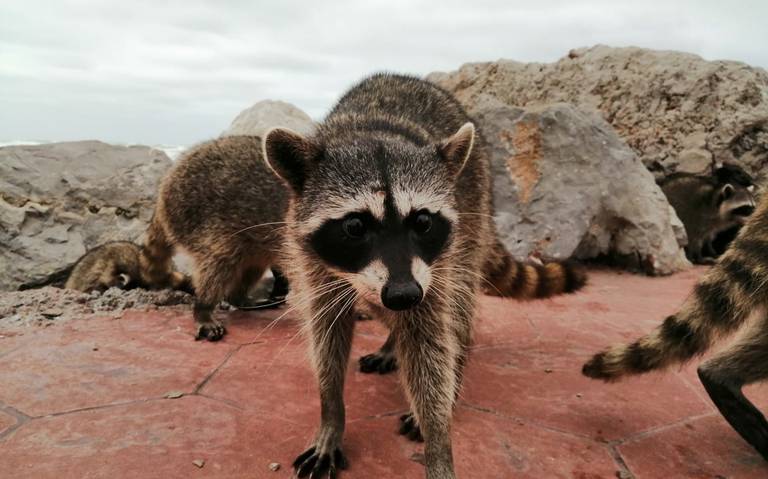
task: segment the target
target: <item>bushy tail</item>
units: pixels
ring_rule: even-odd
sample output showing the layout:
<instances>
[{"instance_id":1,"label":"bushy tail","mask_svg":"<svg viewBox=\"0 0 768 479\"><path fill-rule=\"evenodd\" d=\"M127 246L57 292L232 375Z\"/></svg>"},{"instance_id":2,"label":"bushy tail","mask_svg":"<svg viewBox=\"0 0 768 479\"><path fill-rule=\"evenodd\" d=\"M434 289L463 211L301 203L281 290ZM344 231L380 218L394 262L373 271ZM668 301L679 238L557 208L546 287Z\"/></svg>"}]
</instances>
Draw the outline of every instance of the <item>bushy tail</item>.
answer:
<instances>
[{"instance_id":1,"label":"bushy tail","mask_svg":"<svg viewBox=\"0 0 768 479\"><path fill-rule=\"evenodd\" d=\"M749 241L736 241L719 262L699 283L680 311L666 318L662 324L649 334L628 345L617 345L597 354L583 366L582 371L585 376L612 382L626 375L640 374L686 361L706 351L716 339L739 328L748 318L757 305L760 297L765 295L765 288L768 281L761 262L753 262L749 254Z\"/></svg>"},{"instance_id":2,"label":"bushy tail","mask_svg":"<svg viewBox=\"0 0 768 479\"><path fill-rule=\"evenodd\" d=\"M146 239L141 249L140 264L142 277L145 283L153 287L162 287L169 283L169 279L173 273L173 266L172 259L174 251L173 245L170 241L157 214L155 212L146 233Z\"/></svg>"},{"instance_id":3,"label":"bushy tail","mask_svg":"<svg viewBox=\"0 0 768 479\"><path fill-rule=\"evenodd\" d=\"M586 285L587 277L584 268L574 261L556 262L550 262L542 264L525 264L513 259L501 243L497 242L492 257L487 263L485 274L487 282L486 292L491 295L524 299L545 298L560 294L574 292Z\"/></svg>"}]
</instances>

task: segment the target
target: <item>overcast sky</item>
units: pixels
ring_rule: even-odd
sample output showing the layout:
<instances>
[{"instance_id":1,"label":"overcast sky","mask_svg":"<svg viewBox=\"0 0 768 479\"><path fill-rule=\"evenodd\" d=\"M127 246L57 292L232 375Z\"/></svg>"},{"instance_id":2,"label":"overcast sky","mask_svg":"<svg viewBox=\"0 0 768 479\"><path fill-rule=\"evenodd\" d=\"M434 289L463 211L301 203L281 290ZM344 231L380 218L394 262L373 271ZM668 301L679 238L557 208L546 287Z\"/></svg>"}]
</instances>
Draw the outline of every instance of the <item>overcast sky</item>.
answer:
<instances>
[{"instance_id":1,"label":"overcast sky","mask_svg":"<svg viewBox=\"0 0 768 479\"><path fill-rule=\"evenodd\" d=\"M218 135L241 110L262 99L281 99L295 104L315 118L321 118L337 96L361 76L381 69L421 74L455 69L464 63L508 58L523 61L554 62L572 48L602 44L688 51L710 59L732 59L768 68L768 1L546 1L440 1L275 1L19 0L0 0L0 141L98 139L111 142L186 145Z\"/></svg>"}]
</instances>

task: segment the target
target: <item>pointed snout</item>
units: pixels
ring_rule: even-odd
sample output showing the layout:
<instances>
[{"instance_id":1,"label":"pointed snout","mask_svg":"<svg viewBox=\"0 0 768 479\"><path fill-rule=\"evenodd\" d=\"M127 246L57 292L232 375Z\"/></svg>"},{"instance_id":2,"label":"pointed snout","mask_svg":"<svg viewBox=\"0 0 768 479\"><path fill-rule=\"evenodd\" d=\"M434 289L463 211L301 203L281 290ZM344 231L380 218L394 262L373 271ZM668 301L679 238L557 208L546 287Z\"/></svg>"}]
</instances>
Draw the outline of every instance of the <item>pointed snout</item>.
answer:
<instances>
[{"instance_id":1,"label":"pointed snout","mask_svg":"<svg viewBox=\"0 0 768 479\"><path fill-rule=\"evenodd\" d=\"M413 278L403 281L390 281L382 288L381 295L381 299L384 306L389 309L397 311L403 311L414 307L420 303L423 297L423 291L421 285L414 279Z\"/></svg>"}]
</instances>

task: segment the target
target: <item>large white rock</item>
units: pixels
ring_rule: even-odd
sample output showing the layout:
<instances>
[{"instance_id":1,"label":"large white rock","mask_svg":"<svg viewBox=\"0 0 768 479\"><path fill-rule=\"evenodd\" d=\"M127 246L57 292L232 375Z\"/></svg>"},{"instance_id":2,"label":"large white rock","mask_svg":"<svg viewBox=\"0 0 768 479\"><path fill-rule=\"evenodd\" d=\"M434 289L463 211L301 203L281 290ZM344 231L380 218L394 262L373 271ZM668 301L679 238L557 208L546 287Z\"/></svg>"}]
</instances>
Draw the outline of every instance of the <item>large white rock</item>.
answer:
<instances>
[{"instance_id":1,"label":"large white rock","mask_svg":"<svg viewBox=\"0 0 768 479\"><path fill-rule=\"evenodd\" d=\"M504 243L513 255L522 258L531 255L562 259L574 256L582 258L604 257L615 263L651 274L668 274L690 266L680 245L685 241L684 229L652 176L634 153L598 114L584 112L566 104L521 109L508 106L492 97L479 96L466 107L482 128L490 152L494 177L494 196L497 226Z\"/></svg>"},{"instance_id":2,"label":"large white rock","mask_svg":"<svg viewBox=\"0 0 768 479\"><path fill-rule=\"evenodd\" d=\"M314 129L314 123L308 115L298 108L287 102L271 100L263 100L244 110L235 118L229 128L223 132L220 136L245 135L254 135L261 136L270 128L279 126L286 127L303 134L310 134Z\"/></svg>"},{"instance_id":3,"label":"large white rock","mask_svg":"<svg viewBox=\"0 0 768 479\"><path fill-rule=\"evenodd\" d=\"M158 183L172 163L163 152L144 146L115 146L96 141L81 141L28 146L12 146L0 148L0 273L0 290L15 290L22 286L49 282L61 276L86 250L111 240L137 240L144 232L151 217Z\"/></svg>"},{"instance_id":4,"label":"large white rock","mask_svg":"<svg viewBox=\"0 0 768 479\"><path fill-rule=\"evenodd\" d=\"M507 105L529 107L564 102L599 112L658 177L677 171L700 172L715 162L727 161L739 164L762 181L768 180L768 71L733 61L706 61L698 56L686 53L635 48L615 48L599 45L574 50L555 63L524 63L508 60L494 62L466 64L455 72L431 74L429 78L455 94L464 104L470 104L480 95L491 95Z\"/></svg>"}]
</instances>

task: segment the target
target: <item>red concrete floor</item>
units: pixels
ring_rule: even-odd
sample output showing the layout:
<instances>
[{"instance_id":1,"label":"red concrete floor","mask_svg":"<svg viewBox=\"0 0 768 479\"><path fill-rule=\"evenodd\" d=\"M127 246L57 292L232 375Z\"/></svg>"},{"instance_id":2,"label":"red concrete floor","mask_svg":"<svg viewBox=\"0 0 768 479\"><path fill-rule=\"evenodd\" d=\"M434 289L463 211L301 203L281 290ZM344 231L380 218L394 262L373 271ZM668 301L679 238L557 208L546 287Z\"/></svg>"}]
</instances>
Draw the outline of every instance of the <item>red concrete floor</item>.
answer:
<instances>
[{"instance_id":1,"label":"red concrete floor","mask_svg":"<svg viewBox=\"0 0 768 479\"><path fill-rule=\"evenodd\" d=\"M319 419L319 402L304 343L290 314L270 328L268 324L283 311L228 313L229 335L220 343L193 342L191 310L183 309L147 312L127 312L123 317L72 321L36 329L0 331L0 478L209 478L290 478L290 462L309 442ZM628 340L653 327L680 304L703 269L698 269L666 278L650 278L604 271L593 271L590 286L581 294L529 303L483 298L476 327L476 342L454 421L454 457L460 478L768 478L768 465L728 427L712 406L695 377L695 365L606 386L580 376L580 365L594 351L616 341ZM359 322L346 391L348 420L344 446L352 466L341 478L424 477L419 458L423 447L395 434L399 415L408 409L396 376L363 375L354 368L357 357L380 346L386 331L374 321ZM753 386L748 393L762 409L768 410L768 389ZM276 473L269 469L270 463L282 464ZM192 463L204 459L202 468Z\"/></svg>"}]
</instances>

